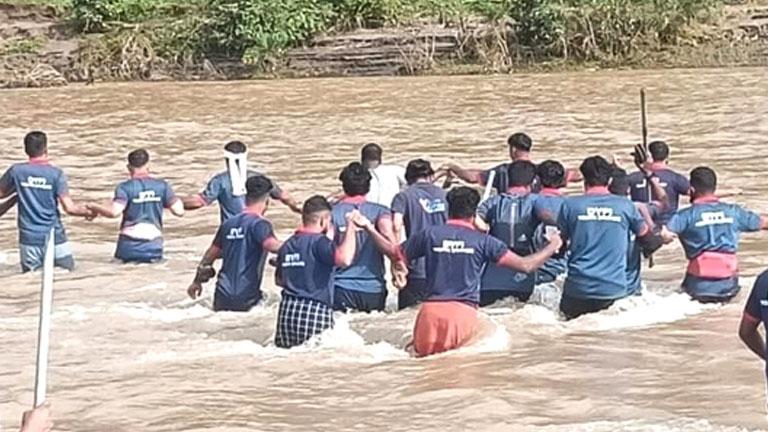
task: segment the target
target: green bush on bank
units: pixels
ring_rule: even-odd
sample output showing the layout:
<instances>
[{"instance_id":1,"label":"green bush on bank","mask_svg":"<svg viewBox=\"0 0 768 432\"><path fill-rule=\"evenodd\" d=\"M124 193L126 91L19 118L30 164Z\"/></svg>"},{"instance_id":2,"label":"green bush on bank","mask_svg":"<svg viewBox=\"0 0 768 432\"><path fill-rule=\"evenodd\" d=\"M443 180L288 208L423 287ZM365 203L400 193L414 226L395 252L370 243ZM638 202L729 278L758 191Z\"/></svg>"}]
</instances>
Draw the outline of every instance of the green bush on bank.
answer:
<instances>
[{"instance_id":1,"label":"green bush on bank","mask_svg":"<svg viewBox=\"0 0 768 432\"><path fill-rule=\"evenodd\" d=\"M704 19L719 7L724 0L185 0L72 0L70 15L75 26L82 32L133 31L142 26L142 33L151 38L154 52L165 59L239 58L248 63L263 66L280 57L281 53L320 34L354 28L393 25L425 19L462 23L469 18L484 19L499 26L498 36L505 47L504 55L511 57L510 63L528 59L614 60L628 57L643 49L654 49L678 42L692 21Z\"/></svg>"}]
</instances>

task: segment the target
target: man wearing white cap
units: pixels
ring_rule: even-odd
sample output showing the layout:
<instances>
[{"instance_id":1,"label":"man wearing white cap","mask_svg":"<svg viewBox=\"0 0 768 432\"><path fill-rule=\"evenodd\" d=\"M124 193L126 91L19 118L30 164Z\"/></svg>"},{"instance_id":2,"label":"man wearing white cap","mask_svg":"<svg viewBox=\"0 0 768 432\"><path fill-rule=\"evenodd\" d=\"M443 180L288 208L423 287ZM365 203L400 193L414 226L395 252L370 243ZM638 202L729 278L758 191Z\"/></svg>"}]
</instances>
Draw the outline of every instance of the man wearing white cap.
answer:
<instances>
[{"instance_id":1,"label":"man wearing white cap","mask_svg":"<svg viewBox=\"0 0 768 432\"><path fill-rule=\"evenodd\" d=\"M247 148L245 144L239 141L232 141L224 146L227 169L213 177L208 183L205 189L200 194L183 198L184 206L186 210L195 210L209 205L215 201L219 203L222 223L230 217L241 213L245 204L245 183L248 178L262 174L254 170L249 170L247 166ZM280 201L296 213L301 213L301 205L288 193L280 189L273 181L273 188L269 195L273 198Z\"/></svg>"}]
</instances>

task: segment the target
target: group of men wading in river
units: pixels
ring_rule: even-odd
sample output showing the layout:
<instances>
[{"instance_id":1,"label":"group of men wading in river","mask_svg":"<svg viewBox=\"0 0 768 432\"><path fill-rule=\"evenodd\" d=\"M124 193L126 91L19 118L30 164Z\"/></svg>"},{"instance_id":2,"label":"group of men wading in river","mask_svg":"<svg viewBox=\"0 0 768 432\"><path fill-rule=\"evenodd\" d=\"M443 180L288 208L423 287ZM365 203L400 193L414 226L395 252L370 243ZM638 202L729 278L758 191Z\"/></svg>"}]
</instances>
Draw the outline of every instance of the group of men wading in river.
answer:
<instances>
[{"instance_id":1,"label":"group of men wading in river","mask_svg":"<svg viewBox=\"0 0 768 432\"><path fill-rule=\"evenodd\" d=\"M289 348L301 344L334 326L334 311L384 311L387 294L385 258L391 261L392 282L399 290L399 309L420 305L413 333L413 349L421 357L458 348L470 341L478 328L478 308L509 297L527 303L536 285L564 278L560 309L566 320L605 309L621 298L642 294L642 255L650 256L664 244L679 240L689 261L681 287L698 302L729 302L739 291L737 252L740 232L766 229L766 219L739 206L718 201L716 172L706 166L693 169L687 178L668 168L669 147L662 141L635 147L633 155L638 172L630 173L600 156L587 157L575 171L551 159L535 165L531 159L532 139L521 132L510 136L507 143L511 160L489 170L467 169L451 162L434 171L427 159L412 159L405 168L382 164L382 147L370 143L362 149L361 161L344 166L339 177L343 193L331 198L315 194L301 204L266 176L248 168L246 145L235 140L224 146L226 169L212 178L201 194L178 198L168 182L150 175L148 151L136 149L127 156L129 179L117 185L112 202L77 205L69 195L66 174L48 161L46 134L32 131L23 139L28 161L11 166L0 179L0 216L17 204L21 267L24 272L41 268L48 234L53 227L56 265L72 270L75 266L59 214L59 207L72 216L122 218L115 256L121 262L153 263L163 259L163 209L176 215L219 202L221 224L199 265L188 295L199 298L206 282L215 277L214 310L247 311L262 300L261 281L270 253L277 283L282 289L275 336L276 346ZM752 349L762 357L766 347L756 328L768 315L768 275L760 275L746 308L740 334ZM281 242L266 215L272 199L277 199L301 216L301 226L288 238ZM483 200L475 187L450 185L456 180L497 190L497 195ZM561 192L569 182L583 181L584 193L567 197ZM692 205L679 210L679 197L689 195ZM217 273L213 262L223 260Z\"/></svg>"}]
</instances>

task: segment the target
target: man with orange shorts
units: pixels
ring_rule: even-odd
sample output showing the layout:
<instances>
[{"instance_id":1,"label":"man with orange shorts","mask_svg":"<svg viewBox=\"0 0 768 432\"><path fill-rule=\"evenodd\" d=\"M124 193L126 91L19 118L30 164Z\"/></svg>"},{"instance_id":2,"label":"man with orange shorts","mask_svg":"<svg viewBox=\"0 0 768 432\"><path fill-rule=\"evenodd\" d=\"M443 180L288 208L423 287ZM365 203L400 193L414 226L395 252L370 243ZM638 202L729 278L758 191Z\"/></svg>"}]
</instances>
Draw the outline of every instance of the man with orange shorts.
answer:
<instances>
[{"instance_id":1,"label":"man with orange shorts","mask_svg":"<svg viewBox=\"0 0 768 432\"><path fill-rule=\"evenodd\" d=\"M548 244L540 251L524 258L514 254L505 243L475 228L474 219L480 199L479 193L470 187L459 187L448 192L449 219L445 225L429 227L413 235L400 247L391 244L365 219L359 224L370 233L378 246L388 254L398 259L397 270L402 272L408 260L424 257L427 277L427 297L420 310L415 323L413 344L416 355L421 357L456 349L467 343L478 331L478 317L477 308L480 298L480 279L484 266L492 263L522 272L533 272L562 247L562 241L557 234L551 236ZM396 285L400 285L404 278L399 276Z\"/></svg>"}]
</instances>

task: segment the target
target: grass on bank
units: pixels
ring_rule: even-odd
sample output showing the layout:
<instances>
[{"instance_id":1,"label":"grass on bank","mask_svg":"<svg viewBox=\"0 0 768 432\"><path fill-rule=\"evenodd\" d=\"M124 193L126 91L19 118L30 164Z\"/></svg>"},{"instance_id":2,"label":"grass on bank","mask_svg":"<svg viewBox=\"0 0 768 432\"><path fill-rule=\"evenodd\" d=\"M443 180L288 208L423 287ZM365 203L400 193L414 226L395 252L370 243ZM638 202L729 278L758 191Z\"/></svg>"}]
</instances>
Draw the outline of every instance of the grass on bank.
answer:
<instances>
[{"instance_id":1,"label":"grass on bank","mask_svg":"<svg viewBox=\"0 0 768 432\"><path fill-rule=\"evenodd\" d=\"M732 4L735 0L22 0L28 3L55 4L65 9L74 28L87 37L80 67L89 74L98 71L114 78L137 78L160 63L189 64L221 59L238 60L262 70L270 70L280 64L283 53L310 40L315 36L352 29L402 25L426 21L443 23L464 29L461 58L468 63L481 65L488 70L499 71L530 64L589 64L618 65L641 61L651 53L663 52L675 46L694 45L711 36L690 30L696 25L720 19L724 4ZM481 33L472 29L478 22L486 23Z\"/></svg>"}]
</instances>

